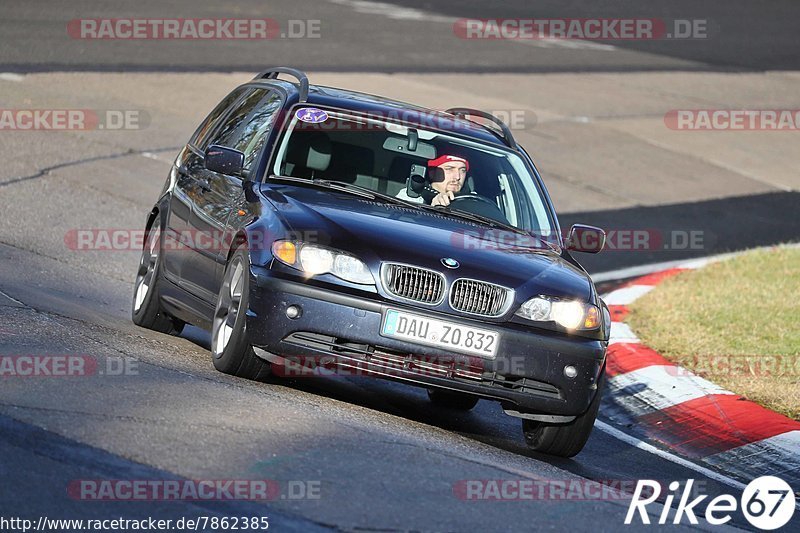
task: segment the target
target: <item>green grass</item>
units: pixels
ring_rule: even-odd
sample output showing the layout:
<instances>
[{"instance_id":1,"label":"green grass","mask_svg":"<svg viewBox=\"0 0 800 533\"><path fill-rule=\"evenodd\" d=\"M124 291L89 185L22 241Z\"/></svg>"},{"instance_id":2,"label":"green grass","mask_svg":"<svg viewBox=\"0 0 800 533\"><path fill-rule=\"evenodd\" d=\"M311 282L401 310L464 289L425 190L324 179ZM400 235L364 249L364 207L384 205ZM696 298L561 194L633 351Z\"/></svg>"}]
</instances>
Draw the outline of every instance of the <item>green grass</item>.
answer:
<instances>
[{"instance_id":1,"label":"green grass","mask_svg":"<svg viewBox=\"0 0 800 533\"><path fill-rule=\"evenodd\" d=\"M800 421L800 248L777 247L771 249L754 251L693 271L688 271L668 279L631 305L631 312L627 321L643 342L671 360L736 393Z\"/></svg>"}]
</instances>

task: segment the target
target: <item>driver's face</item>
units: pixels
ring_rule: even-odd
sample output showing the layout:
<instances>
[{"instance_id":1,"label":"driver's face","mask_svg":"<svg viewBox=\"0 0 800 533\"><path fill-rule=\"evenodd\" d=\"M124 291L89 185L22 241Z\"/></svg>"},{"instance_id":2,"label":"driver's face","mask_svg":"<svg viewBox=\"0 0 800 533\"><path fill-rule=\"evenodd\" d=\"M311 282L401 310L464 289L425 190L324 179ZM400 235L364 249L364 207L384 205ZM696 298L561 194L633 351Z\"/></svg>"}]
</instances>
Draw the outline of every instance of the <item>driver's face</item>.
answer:
<instances>
[{"instance_id":1,"label":"driver's face","mask_svg":"<svg viewBox=\"0 0 800 533\"><path fill-rule=\"evenodd\" d=\"M452 162L454 163L447 163L438 167L443 170L444 178L442 181L435 182L431 184L434 189L441 193L450 192L456 193L460 191L464 184L467 171L465 163Z\"/></svg>"}]
</instances>

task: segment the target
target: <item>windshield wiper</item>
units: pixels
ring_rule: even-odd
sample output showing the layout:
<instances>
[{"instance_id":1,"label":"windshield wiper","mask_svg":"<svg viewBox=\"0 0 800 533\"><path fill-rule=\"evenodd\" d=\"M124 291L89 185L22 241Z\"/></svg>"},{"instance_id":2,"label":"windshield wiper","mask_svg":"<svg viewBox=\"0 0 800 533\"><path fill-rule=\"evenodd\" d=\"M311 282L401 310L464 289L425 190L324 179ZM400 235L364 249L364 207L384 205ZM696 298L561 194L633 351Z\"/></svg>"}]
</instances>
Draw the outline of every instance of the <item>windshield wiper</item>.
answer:
<instances>
[{"instance_id":1,"label":"windshield wiper","mask_svg":"<svg viewBox=\"0 0 800 533\"><path fill-rule=\"evenodd\" d=\"M275 175L270 177L272 178L289 181L301 182L314 185L325 188L347 192L360 196L367 197L374 200L380 200L384 202L419 209L425 206L371 190L371 189L350 183L341 181L316 178L300 178L289 176L281 176Z\"/></svg>"},{"instance_id":2,"label":"windshield wiper","mask_svg":"<svg viewBox=\"0 0 800 533\"><path fill-rule=\"evenodd\" d=\"M432 206L429 208L439 213L447 214L469 220L474 222L478 222L488 226L505 229L519 234L530 235L529 232L517 227L498 221L495 219L481 215L456 209L443 209Z\"/></svg>"},{"instance_id":3,"label":"windshield wiper","mask_svg":"<svg viewBox=\"0 0 800 533\"><path fill-rule=\"evenodd\" d=\"M373 199L380 200L389 203L406 206L419 209L421 204L410 202L399 198L374 191L371 189L357 185L351 183L333 180L321 180L336 187L341 187L346 190L363 192L363 193L371 195Z\"/></svg>"},{"instance_id":4,"label":"windshield wiper","mask_svg":"<svg viewBox=\"0 0 800 533\"><path fill-rule=\"evenodd\" d=\"M538 247L525 246L525 250L538 249L545 251L560 253L560 248L533 233L511 225L503 223L491 218L459 210L444 210L433 207L429 207L435 211L465 218L470 220L486 224L490 226L505 229L534 239L539 243Z\"/></svg>"},{"instance_id":5,"label":"windshield wiper","mask_svg":"<svg viewBox=\"0 0 800 533\"><path fill-rule=\"evenodd\" d=\"M279 180L297 182L314 185L322 188L340 190L344 192L348 192L360 196L375 199L375 196L373 192L369 190L343 182L333 182L328 180L315 178L302 178L290 176L284 176L274 175L269 178Z\"/></svg>"}]
</instances>

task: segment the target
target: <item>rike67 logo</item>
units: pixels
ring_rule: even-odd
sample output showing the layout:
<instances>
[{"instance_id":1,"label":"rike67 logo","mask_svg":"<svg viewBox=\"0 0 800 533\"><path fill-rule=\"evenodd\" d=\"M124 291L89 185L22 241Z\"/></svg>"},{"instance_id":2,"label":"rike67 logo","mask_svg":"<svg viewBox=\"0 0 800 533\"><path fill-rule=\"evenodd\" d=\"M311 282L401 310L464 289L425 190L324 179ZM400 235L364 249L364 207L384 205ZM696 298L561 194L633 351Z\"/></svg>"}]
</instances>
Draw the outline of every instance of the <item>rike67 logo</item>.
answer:
<instances>
[{"instance_id":1,"label":"rike67 logo","mask_svg":"<svg viewBox=\"0 0 800 533\"><path fill-rule=\"evenodd\" d=\"M762 530L775 530L789 523L794 513L796 504L795 495L790 485L781 479L773 476L764 476L751 481L745 488L739 501L733 496L728 494L718 495L707 503L702 516L709 525L723 525L730 521L738 507L751 525ZM689 479L681 490L679 481L674 481L669 484L661 512L656 520L658 524L681 524L685 520L694 525L699 523L695 508L709 496L700 494L692 500L694 479ZM646 507L655 502L661 495L661 486L659 482L651 480L638 480L624 523L628 525L635 523L650 524L652 520ZM673 511L673 502L678 499L671 522L670 515Z\"/></svg>"}]
</instances>

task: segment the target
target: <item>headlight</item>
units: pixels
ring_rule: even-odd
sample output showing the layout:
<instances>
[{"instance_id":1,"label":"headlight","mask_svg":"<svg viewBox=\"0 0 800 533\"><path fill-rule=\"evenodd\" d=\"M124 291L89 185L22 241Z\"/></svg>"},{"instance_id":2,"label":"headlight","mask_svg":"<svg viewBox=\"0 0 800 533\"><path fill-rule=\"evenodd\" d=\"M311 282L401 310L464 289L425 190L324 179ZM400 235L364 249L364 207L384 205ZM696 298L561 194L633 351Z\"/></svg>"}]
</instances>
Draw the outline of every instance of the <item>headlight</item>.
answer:
<instances>
[{"instance_id":1,"label":"headlight","mask_svg":"<svg viewBox=\"0 0 800 533\"><path fill-rule=\"evenodd\" d=\"M306 245L301 247L300 254L300 266L302 270L312 275L328 273L332 271L334 263L334 253L330 250L314 246Z\"/></svg>"},{"instance_id":2,"label":"headlight","mask_svg":"<svg viewBox=\"0 0 800 533\"><path fill-rule=\"evenodd\" d=\"M600 313L598 308L594 305L573 300L565 300L544 296L538 296L525 302L516 313L517 316L536 322L555 322L569 330L590 330L597 329L600 324Z\"/></svg>"},{"instance_id":3,"label":"headlight","mask_svg":"<svg viewBox=\"0 0 800 533\"><path fill-rule=\"evenodd\" d=\"M337 276L354 283L363 284L374 284L374 278L366 265L360 260L352 256L344 254L339 254L335 256L334 265L332 273Z\"/></svg>"},{"instance_id":4,"label":"headlight","mask_svg":"<svg viewBox=\"0 0 800 533\"><path fill-rule=\"evenodd\" d=\"M272 251L275 258L285 264L302 271L312 276L329 273L347 281L358 284L375 284L374 278L366 265L359 259L349 254L332 249L316 245L289 241L275 241L272 246Z\"/></svg>"}]
</instances>

